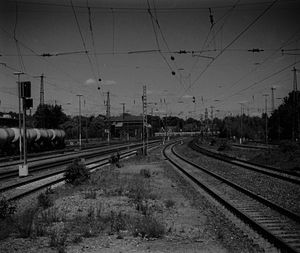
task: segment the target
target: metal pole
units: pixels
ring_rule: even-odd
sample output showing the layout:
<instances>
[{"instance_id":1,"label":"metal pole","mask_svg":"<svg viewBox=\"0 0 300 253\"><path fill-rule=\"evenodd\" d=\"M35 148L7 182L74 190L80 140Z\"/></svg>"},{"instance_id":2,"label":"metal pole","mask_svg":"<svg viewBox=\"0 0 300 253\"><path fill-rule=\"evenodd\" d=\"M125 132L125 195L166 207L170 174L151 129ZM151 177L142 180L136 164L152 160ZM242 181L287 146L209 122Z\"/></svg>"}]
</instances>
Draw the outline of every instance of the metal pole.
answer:
<instances>
[{"instance_id":1,"label":"metal pole","mask_svg":"<svg viewBox=\"0 0 300 253\"><path fill-rule=\"evenodd\" d=\"M23 140L24 156L24 166L28 165L27 164L27 153L26 132L26 99L24 96L23 101Z\"/></svg>"},{"instance_id":2,"label":"metal pole","mask_svg":"<svg viewBox=\"0 0 300 253\"><path fill-rule=\"evenodd\" d=\"M84 95L77 95L79 99L79 149L81 149L81 143L82 145L81 140L81 97Z\"/></svg>"},{"instance_id":3,"label":"metal pole","mask_svg":"<svg viewBox=\"0 0 300 253\"><path fill-rule=\"evenodd\" d=\"M18 121L20 137L19 138L19 159L21 162L22 158L22 146L21 129L22 128L21 121L21 94L20 79L20 75L25 74L22 72L16 72L13 74L18 76L17 86L18 84L18 108L19 112Z\"/></svg>"}]
</instances>

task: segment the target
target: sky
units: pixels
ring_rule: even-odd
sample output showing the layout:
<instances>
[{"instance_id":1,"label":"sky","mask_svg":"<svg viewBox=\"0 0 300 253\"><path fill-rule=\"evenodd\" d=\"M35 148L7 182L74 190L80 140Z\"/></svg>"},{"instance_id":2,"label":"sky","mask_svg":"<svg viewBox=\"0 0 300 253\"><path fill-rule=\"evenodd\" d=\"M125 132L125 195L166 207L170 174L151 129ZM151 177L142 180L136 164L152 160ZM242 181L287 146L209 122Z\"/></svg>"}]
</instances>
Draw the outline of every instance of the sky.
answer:
<instances>
[{"instance_id":1,"label":"sky","mask_svg":"<svg viewBox=\"0 0 300 253\"><path fill-rule=\"evenodd\" d=\"M300 70L300 14L300 0L120 0L25 0L19 1L1 0L0 8L0 111L18 111L17 76L13 74L18 71L25 72L20 77L20 81L32 81L33 113L40 102L40 75L44 74L45 103L62 105L64 112L71 115L79 115L79 99L77 95L81 95L81 111L83 115L92 115L105 114L105 103L108 91L110 93L111 115L118 115L123 112L121 103L125 103L126 112L138 115L142 113L142 94L144 84L147 89L148 113L161 116L170 115L184 118L191 117L201 119L207 107L210 116L212 109L215 117L240 114L241 107L252 116L261 115L265 107L265 95L268 94L267 101L268 112L271 113L271 87L275 88L274 93L275 108L293 88L293 67Z\"/></svg>"}]
</instances>

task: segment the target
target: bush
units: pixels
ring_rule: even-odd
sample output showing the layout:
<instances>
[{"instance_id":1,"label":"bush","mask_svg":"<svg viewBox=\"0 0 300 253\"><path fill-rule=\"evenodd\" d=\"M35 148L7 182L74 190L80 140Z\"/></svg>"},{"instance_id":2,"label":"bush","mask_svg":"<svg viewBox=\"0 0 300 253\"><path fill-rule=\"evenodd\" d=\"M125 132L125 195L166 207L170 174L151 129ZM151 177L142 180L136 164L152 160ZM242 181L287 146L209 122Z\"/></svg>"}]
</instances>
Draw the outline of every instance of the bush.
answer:
<instances>
[{"instance_id":1,"label":"bush","mask_svg":"<svg viewBox=\"0 0 300 253\"><path fill-rule=\"evenodd\" d=\"M166 208L170 208L174 206L175 205L175 201L171 200L166 200L165 203Z\"/></svg>"},{"instance_id":2,"label":"bush","mask_svg":"<svg viewBox=\"0 0 300 253\"><path fill-rule=\"evenodd\" d=\"M85 199L96 199L97 195L97 191L95 190L91 190L93 189L86 191L84 195L85 195Z\"/></svg>"},{"instance_id":3,"label":"bush","mask_svg":"<svg viewBox=\"0 0 300 253\"><path fill-rule=\"evenodd\" d=\"M13 215L14 214L16 210L16 206L13 202L9 201L4 197L3 196L0 200L0 219L5 219Z\"/></svg>"},{"instance_id":4,"label":"bush","mask_svg":"<svg viewBox=\"0 0 300 253\"><path fill-rule=\"evenodd\" d=\"M44 209L46 209L52 206L53 204L53 202L48 192L43 193L39 194L38 199L38 205Z\"/></svg>"},{"instance_id":5,"label":"bush","mask_svg":"<svg viewBox=\"0 0 300 253\"><path fill-rule=\"evenodd\" d=\"M165 230L164 226L153 217L151 216L144 216L139 219L137 219L134 229L134 231L133 235L135 236L139 236L147 238L158 238L162 237L165 232Z\"/></svg>"},{"instance_id":6,"label":"bush","mask_svg":"<svg viewBox=\"0 0 300 253\"><path fill-rule=\"evenodd\" d=\"M290 153L296 151L299 147L299 146L296 142L290 141L281 141L279 145L279 150L280 148L281 152L285 153L289 152Z\"/></svg>"},{"instance_id":7,"label":"bush","mask_svg":"<svg viewBox=\"0 0 300 253\"><path fill-rule=\"evenodd\" d=\"M33 228L33 224L38 208L36 207L32 207L25 209L22 214L19 215L17 221L17 228L21 237L24 238L26 238L32 236Z\"/></svg>"},{"instance_id":8,"label":"bush","mask_svg":"<svg viewBox=\"0 0 300 253\"><path fill-rule=\"evenodd\" d=\"M62 230L56 229L55 229L51 231L50 238L50 247L56 247L59 253L63 253L66 252L66 243L68 235L68 233L65 229L61 231Z\"/></svg>"},{"instance_id":9,"label":"bush","mask_svg":"<svg viewBox=\"0 0 300 253\"><path fill-rule=\"evenodd\" d=\"M145 178L150 178L151 177L151 173L150 173L149 169L141 169L140 171L140 175L141 175Z\"/></svg>"},{"instance_id":10,"label":"bush","mask_svg":"<svg viewBox=\"0 0 300 253\"><path fill-rule=\"evenodd\" d=\"M84 164L79 161L79 159L75 159L72 164L68 166L65 172L65 180L66 182L74 185L78 185L90 178L90 173L89 171Z\"/></svg>"},{"instance_id":11,"label":"bush","mask_svg":"<svg viewBox=\"0 0 300 253\"><path fill-rule=\"evenodd\" d=\"M218 151L227 151L231 150L231 146L226 142L224 142L219 146Z\"/></svg>"}]
</instances>

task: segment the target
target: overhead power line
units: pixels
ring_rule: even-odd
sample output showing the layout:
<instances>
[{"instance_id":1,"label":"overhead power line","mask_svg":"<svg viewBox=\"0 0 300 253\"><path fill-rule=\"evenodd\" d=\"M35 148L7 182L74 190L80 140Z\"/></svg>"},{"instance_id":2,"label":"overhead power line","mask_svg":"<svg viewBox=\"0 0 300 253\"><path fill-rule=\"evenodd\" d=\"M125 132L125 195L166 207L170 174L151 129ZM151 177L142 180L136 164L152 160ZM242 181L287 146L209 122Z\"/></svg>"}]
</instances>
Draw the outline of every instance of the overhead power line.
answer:
<instances>
[{"instance_id":1,"label":"overhead power line","mask_svg":"<svg viewBox=\"0 0 300 253\"><path fill-rule=\"evenodd\" d=\"M206 6L202 6L180 7L182 6L176 7L164 7L156 8L156 12L177 11L190 11L207 10L210 6L210 8L219 9L230 8L234 5L232 4L216 4L214 5ZM118 11L148 11L148 8L140 7L127 7L109 6L111 7L97 6L95 5L90 7L97 10L111 12L111 8ZM22 1L18 0L18 4L29 5L49 6L58 7L63 7L68 8L71 6L68 4L62 3L44 2ZM247 2L239 4L240 7L244 7L247 8L250 6L256 6L267 5L273 2L274 1L255 1L257 2L250 1L252 2ZM294 4L296 0L284 0L286 1L282 1L282 4ZM84 5L77 4L73 6L76 8L86 9L85 5ZM12 0L8 2L14 3L16 1ZM155 9L150 9L153 10Z\"/></svg>"},{"instance_id":2,"label":"overhead power line","mask_svg":"<svg viewBox=\"0 0 300 253\"><path fill-rule=\"evenodd\" d=\"M83 36L80 26L79 21L76 14L75 8L74 8L72 0L70 0L71 5L74 16L76 23L81 39L85 52L86 55L88 59L91 69L91 71L94 77L96 82L97 82L98 79L95 74L92 62L90 56L89 56L85 41L83 37Z\"/></svg>"},{"instance_id":3,"label":"overhead power line","mask_svg":"<svg viewBox=\"0 0 300 253\"><path fill-rule=\"evenodd\" d=\"M213 60L209 63L208 63L204 69L188 87L185 91L186 92L192 88L195 84L201 77L206 71L216 60L218 58L232 45L247 31L263 16L267 13L267 11L271 9L278 0L274 0L271 4L258 15L255 19L238 34L226 47L221 50Z\"/></svg>"}]
</instances>

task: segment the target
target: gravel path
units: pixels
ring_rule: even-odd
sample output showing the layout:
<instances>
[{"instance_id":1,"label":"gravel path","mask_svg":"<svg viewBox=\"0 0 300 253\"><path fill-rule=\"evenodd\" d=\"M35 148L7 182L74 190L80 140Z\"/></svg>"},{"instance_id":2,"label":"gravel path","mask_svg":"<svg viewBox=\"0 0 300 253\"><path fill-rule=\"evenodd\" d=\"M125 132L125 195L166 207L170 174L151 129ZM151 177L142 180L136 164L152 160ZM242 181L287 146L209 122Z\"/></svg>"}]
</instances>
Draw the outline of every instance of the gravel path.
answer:
<instances>
[{"instance_id":1,"label":"gravel path","mask_svg":"<svg viewBox=\"0 0 300 253\"><path fill-rule=\"evenodd\" d=\"M300 213L300 188L298 185L273 178L269 176L250 171L237 166L231 165L225 162L219 161L213 158L205 156L185 146L179 146L175 149L180 153L194 161L198 164L221 176L238 184L245 187L249 190L254 192L278 204L295 212L296 213Z\"/></svg>"},{"instance_id":2,"label":"gravel path","mask_svg":"<svg viewBox=\"0 0 300 253\"><path fill-rule=\"evenodd\" d=\"M184 252L188 253L197 252L219 253L234 252L262 252L259 246L255 244L239 229L225 217L223 213L197 191L178 174L171 165L165 162L161 154L161 150L157 149L145 158L129 159L123 162L123 167L119 169L108 170L109 174L97 173L93 174L93 182L101 188L93 188L90 184L77 187L62 186L55 189L55 205L49 209L56 211L56 215L61 216L56 223L51 225L58 229L65 227L68 223L76 221L68 235L64 252L87 252L91 253L102 252L112 253L129 252L166 252L179 253ZM87 216L91 210L101 210L101 215L108 215L112 212L121 212L130 215L139 215L131 199L127 196L126 184L133 185L130 180L140 174L141 169L149 170L151 174L147 184L150 188L149 193L153 195L148 201L155 209L154 216L163 223L167 233L160 239L148 239L132 236L130 232L124 230L121 237L116 233L111 233L109 229L104 229L98 234L92 235L87 231L90 236L83 236L80 242L74 243L74 236L86 228L86 224L81 222L81 217ZM0 242L0 252L43 252L50 253L59 251L54 247L49 247L50 239L48 235L29 238L18 238L16 234ZM36 196L22 200L19 204L19 208L23 209L36 203ZM172 207L166 207L166 201L173 202ZM95 192L94 198L86 196ZM90 229L96 229L92 225Z\"/></svg>"}]
</instances>

